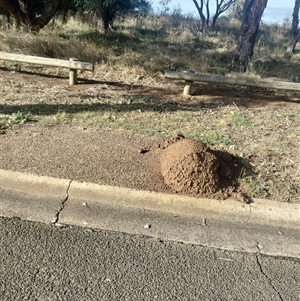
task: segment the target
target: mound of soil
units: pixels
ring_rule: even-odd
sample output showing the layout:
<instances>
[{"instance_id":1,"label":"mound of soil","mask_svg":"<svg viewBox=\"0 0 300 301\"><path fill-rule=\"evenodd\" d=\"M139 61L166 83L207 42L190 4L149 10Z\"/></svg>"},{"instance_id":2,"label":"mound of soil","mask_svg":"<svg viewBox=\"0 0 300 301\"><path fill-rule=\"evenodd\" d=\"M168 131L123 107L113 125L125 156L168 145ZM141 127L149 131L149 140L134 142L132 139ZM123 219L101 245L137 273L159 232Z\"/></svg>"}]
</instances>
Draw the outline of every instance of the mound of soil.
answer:
<instances>
[{"instance_id":1,"label":"mound of soil","mask_svg":"<svg viewBox=\"0 0 300 301\"><path fill-rule=\"evenodd\" d=\"M241 172L242 165L238 163L238 158L228 153L211 149L200 142L184 138L181 134L173 139L169 140L161 152L160 159L161 172L165 184L171 188L174 192L196 196L214 197L223 199L232 196L243 202L248 202L247 198L241 192L236 190L238 183L238 178Z\"/></svg>"}]
</instances>

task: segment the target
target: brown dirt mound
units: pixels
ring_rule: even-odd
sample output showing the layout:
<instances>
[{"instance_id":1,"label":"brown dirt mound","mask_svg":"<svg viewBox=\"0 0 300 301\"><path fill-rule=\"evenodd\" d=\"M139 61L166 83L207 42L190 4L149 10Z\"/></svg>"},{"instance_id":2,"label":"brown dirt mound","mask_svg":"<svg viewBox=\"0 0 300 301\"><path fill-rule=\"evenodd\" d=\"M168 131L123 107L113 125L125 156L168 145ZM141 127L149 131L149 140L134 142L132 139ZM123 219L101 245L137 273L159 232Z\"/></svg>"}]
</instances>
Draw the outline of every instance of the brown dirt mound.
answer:
<instances>
[{"instance_id":1,"label":"brown dirt mound","mask_svg":"<svg viewBox=\"0 0 300 301\"><path fill-rule=\"evenodd\" d=\"M167 142L160 155L161 173L164 179L165 184L169 186L174 192L184 194L219 198L223 199L232 196L241 201L249 203L244 194L236 189L238 186L238 179L243 167L238 163L238 158L226 152L211 149L200 142L189 139L185 139L181 134Z\"/></svg>"}]
</instances>

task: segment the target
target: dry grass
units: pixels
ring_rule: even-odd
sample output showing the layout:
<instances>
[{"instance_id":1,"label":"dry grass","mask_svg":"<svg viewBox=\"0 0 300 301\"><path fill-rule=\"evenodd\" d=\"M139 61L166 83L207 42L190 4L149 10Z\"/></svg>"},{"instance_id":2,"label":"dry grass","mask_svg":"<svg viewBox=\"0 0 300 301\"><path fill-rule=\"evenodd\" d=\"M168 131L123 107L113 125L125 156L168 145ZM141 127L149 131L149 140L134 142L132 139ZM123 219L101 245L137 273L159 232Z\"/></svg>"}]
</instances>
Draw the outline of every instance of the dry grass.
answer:
<instances>
[{"instance_id":1,"label":"dry grass","mask_svg":"<svg viewBox=\"0 0 300 301\"><path fill-rule=\"evenodd\" d=\"M64 25L57 21L46 28L38 35L17 32L13 29L0 32L0 51L20 53L61 58L76 57L80 60L96 62L96 72L80 74L79 77L91 80L75 87L68 87L65 80L66 72L55 68L40 68L36 66L22 66L22 70L32 74L18 73L10 62L1 62L3 67L10 69L12 73L4 70L0 79L1 105L0 127L4 128L8 126L13 114L19 112L16 116L31 116L39 126L48 126L60 123L69 123L86 126L108 126L112 128L123 128L150 134L161 134L167 137L180 133L203 142L218 149L225 149L241 157L245 164L245 170L240 179L241 185L255 197L265 197L283 201L300 202L300 116L299 93L290 93L231 87L216 86L212 89L209 85L197 85L194 97L186 99L181 96L182 83L166 81L161 74L166 70L193 70L197 72L227 73L237 39L237 24L229 22L220 25L219 30L204 35L196 31L196 21L182 18L172 19L167 16L159 18L153 17L128 19L116 24L116 31L106 35L99 31L95 22L91 26L73 19ZM251 76L269 76L298 81L300 58L299 48L290 62L283 57L287 28L263 26L251 65Z\"/></svg>"},{"instance_id":2,"label":"dry grass","mask_svg":"<svg viewBox=\"0 0 300 301\"><path fill-rule=\"evenodd\" d=\"M80 60L101 63L118 64L140 68L153 75L166 70L192 70L199 72L220 73L224 74L228 72L238 38L240 24L221 17L216 31L203 34L198 30L198 24L196 20L177 16L136 16L115 23L115 31L104 34L99 28L96 20L90 19L87 24L71 17L67 24L63 24L57 19L37 35L33 35L13 29L0 31L1 38L0 43L0 51L20 53L67 59L71 57L76 57ZM300 55L299 49L290 61L283 58L283 54L288 40L288 27L275 25L270 26L262 25L251 63L251 74L263 77L277 77L296 81L300 81L297 77L299 73Z\"/></svg>"}]
</instances>

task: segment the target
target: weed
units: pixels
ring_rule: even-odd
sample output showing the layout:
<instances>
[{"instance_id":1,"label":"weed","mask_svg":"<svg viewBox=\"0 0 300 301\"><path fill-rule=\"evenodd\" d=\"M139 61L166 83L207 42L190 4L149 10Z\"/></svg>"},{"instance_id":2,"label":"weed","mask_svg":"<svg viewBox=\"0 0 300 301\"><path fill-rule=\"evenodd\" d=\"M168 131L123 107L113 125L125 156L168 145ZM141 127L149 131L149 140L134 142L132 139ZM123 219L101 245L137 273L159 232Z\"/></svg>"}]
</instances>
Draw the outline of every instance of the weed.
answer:
<instances>
[{"instance_id":1,"label":"weed","mask_svg":"<svg viewBox=\"0 0 300 301\"><path fill-rule=\"evenodd\" d=\"M140 95L132 95L131 97L130 95L129 102L131 104L143 104L147 103L147 98L144 97Z\"/></svg>"},{"instance_id":2,"label":"weed","mask_svg":"<svg viewBox=\"0 0 300 301\"><path fill-rule=\"evenodd\" d=\"M300 119L300 113L298 111L292 110L286 110L282 112L281 116L284 117L291 118L295 118Z\"/></svg>"},{"instance_id":3,"label":"weed","mask_svg":"<svg viewBox=\"0 0 300 301\"><path fill-rule=\"evenodd\" d=\"M250 183L249 188L251 192L251 193L256 194L265 194L266 196L270 196L270 185L267 183L263 181L258 179L258 180L255 179Z\"/></svg>"},{"instance_id":4,"label":"weed","mask_svg":"<svg viewBox=\"0 0 300 301\"><path fill-rule=\"evenodd\" d=\"M297 194L300 194L300 185L292 184L291 184L289 188L290 188L291 191Z\"/></svg>"},{"instance_id":5,"label":"weed","mask_svg":"<svg viewBox=\"0 0 300 301\"><path fill-rule=\"evenodd\" d=\"M219 136L217 132L212 130L208 130L201 133L201 134L193 132L188 135L188 137L197 141L199 141L206 145L211 146L221 143L221 144L225 144L227 146L234 145L235 143L231 136L227 134L228 135Z\"/></svg>"},{"instance_id":6,"label":"weed","mask_svg":"<svg viewBox=\"0 0 300 301\"><path fill-rule=\"evenodd\" d=\"M247 127L249 126L249 122L247 118L243 115L243 113L239 111L232 111L230 112L231 114L231 119L234 125L238 126L242 126Z\"/></svg>"},{"instance_id":7,"label":"weed","mask_svg":"<svg viewBox=\"0 0 300 301\"><path fill-rule=\"evenodd\" d=\"M250 161L249 159L241 157L238 157L239 163L246 168L251 169L250 165L251 167Z\"/></svg>"},{"instance_id":8,"label":"weed","mask_svg":"<svg viewBox=\"0 0 300 301\"><path fill-rule=\"evenodd\" d=\"M300 130L295 130L292 132L294 136L299 137L300 137Z\"/></svg>"},{"instance_id":9,"label":"weed","mask_svg":"<svg viewBox=\"0 0 300 301\"><path fill-rule=\"evenodd\" d=\"M4 128L7 127L8 123L8 117L6 116L0 116L0 128Z\"/></svg>"},{"instance_id":10,"label":"weed","mask_svg":"<svg viewBox=\"0 0 300 301\"><path fill-rule=\"evenodd\" d=\"M33 121L32 115L29 113L18 112L20 111L16 112L18 113L13 113L9 119L8 123L9 122L11 124L25 124L25 123Z\"/></svg>"},{"instance_id":11,"label":"weed","mask_svg":"<svg viewBox=\"0 0 300 301\"><path fill-rule=\"evenodd\" d=\"M2 131L8 128L13 125L18 124L24 124L28 122L30 122L34 120L31 114L29 113L26 114L18 111L17 113L13 113L11 116L7 115L1 115L0 118L0 133L2 133Z\"/></svg>"},{"instance_id":12,"label":"weed","mask_svg":"<svg viewBox=\"0 0 300 301\"><path fill-rule=\"evenodd\" d=\"M214 131L210 130L200 134L198 133L192 132L192 133L188 135L188 137L197 141L199 141L208 146L212 146L216 144L217 144L218 140L218 134Z\"/></svg>"},{"instance_id":13,"label":"weed","mask_svg":"<svg viewBox=\"0 0 300 301\"><path fill-rule=\"evenodd\" d=\"M222 144L224 144L228 146L230 145L234 145L235 143L235 142L230 135L226 134L228 135L221 136L219 139L219 142Z\"/></svg>"}]
</instances>

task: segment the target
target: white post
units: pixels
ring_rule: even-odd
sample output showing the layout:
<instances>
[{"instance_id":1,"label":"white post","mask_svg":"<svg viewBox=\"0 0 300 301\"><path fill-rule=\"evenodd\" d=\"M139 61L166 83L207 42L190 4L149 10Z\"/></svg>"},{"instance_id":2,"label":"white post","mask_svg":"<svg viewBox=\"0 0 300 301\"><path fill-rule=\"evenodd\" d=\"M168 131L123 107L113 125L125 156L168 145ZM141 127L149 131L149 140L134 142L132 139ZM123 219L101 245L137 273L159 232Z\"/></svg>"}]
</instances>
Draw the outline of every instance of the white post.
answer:
<instances>
[{"instance_id":1,"label":"white post","mask_svg":"<svg viewBox=\"0 0 300 301\"><path fill-rule=\"evenodd\" d=\"M183 91L183 95L186 96L187 96L191 95L192 81L186 81L185 86Z\"/></svg>"},{"instance_id":2,"label":"white post","mask_svg":"<svg viewBox=\"0 0 300 301\"><path fill-rule=\"evenodd\" d=\"M69 85L76 85L77 83L77 69L70 69L69 74ZM76 58L71 58L68 60L73 61L78 61L78 59Z\"/></svg>"}]
</instances>

